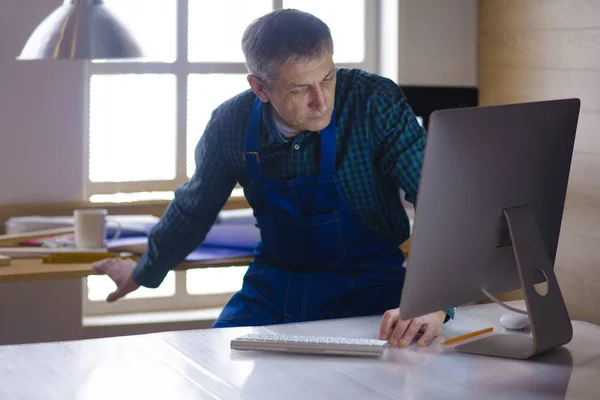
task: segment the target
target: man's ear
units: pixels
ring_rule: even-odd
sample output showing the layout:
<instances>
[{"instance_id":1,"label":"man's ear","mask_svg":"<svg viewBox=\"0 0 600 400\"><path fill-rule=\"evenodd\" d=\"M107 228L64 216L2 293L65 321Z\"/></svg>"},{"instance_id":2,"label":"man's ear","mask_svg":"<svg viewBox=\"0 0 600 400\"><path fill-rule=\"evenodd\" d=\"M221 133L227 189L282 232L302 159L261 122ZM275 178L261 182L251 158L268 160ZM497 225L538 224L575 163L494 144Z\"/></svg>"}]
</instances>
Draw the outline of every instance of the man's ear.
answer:
<instances>
[{"instance_id":1,"label":"man's ear","mask_svg":"<svg viewBox=\"0 0 600 400\"><path fill-rule=\"evenodd\" d=\"M267 91L267 86L261 79L256 76L252 75L247 75L247 79L253 92L265 103L270 101L270 97Z\"/></svg>"}]
</instances>

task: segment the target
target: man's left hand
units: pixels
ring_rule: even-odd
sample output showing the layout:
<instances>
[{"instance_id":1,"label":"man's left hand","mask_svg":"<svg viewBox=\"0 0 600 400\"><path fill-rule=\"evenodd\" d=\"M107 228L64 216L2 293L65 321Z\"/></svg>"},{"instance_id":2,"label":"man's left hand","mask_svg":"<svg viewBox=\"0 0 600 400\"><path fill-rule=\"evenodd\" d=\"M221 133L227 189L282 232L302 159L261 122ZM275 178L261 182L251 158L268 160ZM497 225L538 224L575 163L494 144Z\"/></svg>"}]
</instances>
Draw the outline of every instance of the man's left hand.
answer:
<instances>
[{"instance_id":1,"label":"man's left hand","mask_svg":"<svg viewBox=\"0 0 600 400\"><path fill-rule=\"evenodd\" d=\"M447 314L443 311L440 311L409 320L401 320L399 308L386 311L382 318L379 336L380 340L387 340L391 345L396 346L407 347L414 339L417 334L421 331L423 334L418 342L419 346L426 346L436 337L442 334L442 327Z\"/></svg>"}]
</instances>

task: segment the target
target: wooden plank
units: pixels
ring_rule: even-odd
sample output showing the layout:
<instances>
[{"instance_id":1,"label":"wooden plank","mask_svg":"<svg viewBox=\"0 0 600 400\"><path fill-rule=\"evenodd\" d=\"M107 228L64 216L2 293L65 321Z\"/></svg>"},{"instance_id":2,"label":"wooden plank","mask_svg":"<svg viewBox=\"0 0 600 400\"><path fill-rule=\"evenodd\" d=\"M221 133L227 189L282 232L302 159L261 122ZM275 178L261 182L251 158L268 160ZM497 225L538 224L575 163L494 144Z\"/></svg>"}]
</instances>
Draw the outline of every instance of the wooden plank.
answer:
<instances>
[{"instance_id":1,"label":"wooden plank","mask_svg":"<svg viewBox=\"0 0 600 400\"><path fill-rule=\"evenodd\" d=\"M524 69L512 68L500 68L482 57L480 59L479 78L481 83L480 92L480 104L485 105L490 105L514 103L575 97L581 99L581 114L595 114L600 113L600 91L596 89L600 87L600 70L560 70L544 68L528 68Z\"/></svg>"},{"instance_id":2,"label":"wooden plank","mask_svg":"<svg viewBox=\"0 0 600 400\"><path fill-rule=\"evenodd\" d=\"M131 253L124 252L120 253L112 252L91 252L89 253L55 253L42 257L42 262L45 264L70 264L92 263L109 258L138 259L140 258Z\"/></svg>"},{"instance_id":3,"label":"wooden plank","mask_svg":"<svg viewBox=\"0 0 600 400\"><path fill-rule=\"evenodd\" d=\"M107 252L100 250L88 250L68 248L57 248L35 247L0 247L0 255L5 255L10 256L14 258L39 258L50 255L54 254L65 253L73 253L77 252L82 253L90 253Z\"/></svg>"},{"instance_id":4,"label":"wooden plank","mask_svg":"<svg viewBox=\"0 0 600 400\"><path fill-rule=\"evenodd\" d=\"M600 274L598 274L598 260L600 260L600 238L590 236L580 235L576 231L562 230L561 235L561 240L555 268L556 274L566 303L573 316L594 319L600 315L600 303L598 299L598 289L600 285Z\"/></svg>"},{"instance_id":5,"label":"wooden plank","mask_svg":"<svg viewBox=\"0 0 600 400\"><path fill-rule=\"evenodd\" d=\"M577 235L594 237L600 240L600 196L571 192L567 194L562 224L562 230L569 232L577 232Z\"/></svg>"},{"instance_id":6,"label":"wooden plank","mask_svg":"<svg viewBox=\"0 0 600 400\"><path fill-rule=\"evenodd\" d=\"M573 316L592 319L600 317L600 307L598 299L598 289L600 285L600 277L598 266L600 262L600 195L582 195L572 192L567 196L555 267L556 274L566 303Z\"/></svg>"},{"instance_id":7,"label":"wooden plank","mask_svg":"<svg viewBox=\"0 0 600 400\"><path fill-rule=\"evenodd\" d=\"M479 0L479 20L481 29L505 31L511 29L544 29L551 28L555 29L574 28L580 29L600 26L597 19L600 14L600 0Z\"/></svg>"},{"instance_id":8,"label":"wooden plank","mask_svg":"<svg viewBox=\"0 0 600 400\"><path fill-rule=\"evenodd\" d=\"M63 228L50 229L20 233L0 235L0 246L17 246L22 243L26 241L31 239L44 238L74 233L74 227L67 227Z\"/></svg>"},{"instance_id":9,"label":"wooden plank","mask_svg":"<svg viewBox=\"0 0 600 400\"><path fill-rule=\"evenodd\" d=\"M588 195L600 197L600 154L596 153L579 152L575 152L573 157L569 179L568 193L584 195Z\"/></svg>"},{"instance_id":10,"label":"wooden plank","mask_svg":"<svg viewBox=\"0 0 600 400\"><path fill-rule=\"evenodd\" d=\"M479 37L479 65L482 69L492 67L505 69L510 68L532 69L537 68L555 69L600 70L600 47L598 43L600 39L600 26L594 29L529 29L492 31L480 30Z\"/></svg>"},{"instance_id":11,"label":"wooden plank","mask_svg":"<svg viewBox=\"0 0 600 400\"><path fill-rule=\"evenodd\" d=\"M557 267L560 265L574 265L579 267L570 269L571 273L583 275L586 279L592 279L598 283L597 288L600 288L600 276L598 269L598 260L600 260L600 237L583 235L579 234L578 230L565 227L561 232L557 257Z\"/></svg>"},{"instance_id":12,"label":"wooden plank","mask_svg":"<svg viewBox=\"0 0 600 400\"><path fill-rule=\"evenodd\" d=\"M1 255L0 256L0 267L2 267L9 266L11 263L11 258L7 256Z\"/></svg>"},{"instance_id":13,"label":"wooden plank","mask_svg":"<svg viewBox=\"0 0 600 400\"><path fill-rule=\"evenodd\" d=\"M598 320L600 313L600 302L598 302L598 287L600 283L597 278L592 277L591 279L589 274L581 273L586 270L573 271L573 264L567 260L561 260L561 264L557 265L556 274L564 300L567 306L570 315L574 318L580 318L594 320Z\"/></svg>"},{"instance_id":14,"label":"wooden plank","mask_svg":"<svg viewBox=\"0 0 600 400\"><path fill-rule=\"evenodd\" d=\"M577 133L575 145L575 152L579 152L583 153L592 154L600 156L600 112L592 114L585 113L581 113L579 117Z\"/></svg>"}]
</instances>

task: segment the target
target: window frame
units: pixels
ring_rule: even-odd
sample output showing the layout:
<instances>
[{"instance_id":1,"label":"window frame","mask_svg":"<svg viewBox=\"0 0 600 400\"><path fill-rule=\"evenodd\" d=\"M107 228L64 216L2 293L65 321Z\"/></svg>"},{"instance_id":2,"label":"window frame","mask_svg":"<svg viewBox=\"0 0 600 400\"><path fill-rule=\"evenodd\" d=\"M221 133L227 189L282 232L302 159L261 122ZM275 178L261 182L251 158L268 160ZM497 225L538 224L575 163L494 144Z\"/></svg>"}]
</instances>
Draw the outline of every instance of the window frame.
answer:
<instances>
[{"instance_id":1,"label":"window frame","mask_svg":"<svg viewBox=\"0 0 600 400\"><path fill-rule=\"evenodd\" d=\"M187 97L188 75L193 74L222 73L247 74L245 63L190 62L187 58L188 48L188 20L189 0L176 0L177 11L176 58L173 63L159 62L120 62L100 63L84 62L84 102L83 106L84 142L84 195L87 202L91 196L121 193L160 192L172 192L179 186L188 181L186 160L187 152ZM90 83L92 76L101 74L174 74L176 79L177 124L176 133L176 174L173 180L122 182L92 182L89 177L90 150L89 145L90 125ZM222 307L233 293L216 294L187 294L185 271L175 271L175 295L168 297L133 299L124 299L118 302L109 304L105 302L90 301L87 296L87 280L83 281L84 307L84 315L89 316L149 311L185 310L190 309ZM380 42L381 0L365 0L365 55L362 63L336 63L337 67L359 68L374 72L380 72ZM272 0L272 9L280 9L284 0ZM232 196L240 195L236 192Z\"/></svg>"}]
</instances>

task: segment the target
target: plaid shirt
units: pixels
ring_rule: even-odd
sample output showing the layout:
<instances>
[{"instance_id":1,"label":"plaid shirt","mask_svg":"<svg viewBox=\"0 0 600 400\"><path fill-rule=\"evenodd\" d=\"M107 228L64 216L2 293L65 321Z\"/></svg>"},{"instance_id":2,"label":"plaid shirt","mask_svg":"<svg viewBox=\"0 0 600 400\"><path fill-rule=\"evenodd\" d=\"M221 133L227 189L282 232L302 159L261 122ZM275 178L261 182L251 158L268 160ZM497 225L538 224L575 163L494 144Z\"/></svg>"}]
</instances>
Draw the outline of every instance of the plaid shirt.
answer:
<instances>
[{"instance_id":1,"label":"plaid shirt","mask_svg":"<svg viewBox=\"0 0 600 400\"><path fill-rule=\"evenodd\" d=\"M349 205L364 224L375 232L386 236L400 244L410 236L409 219L401 204L399 188L403 189L409 202L415 203L418 187L425 142L425 131L418 123L400 87L390 80L368 72L339 68L337 72L335 100L335 115L337 127L337 143L336 170ZM148 249L134 270L134 277L138 283L148 287L158 287L169 270L177 266L192 251L200 245L238 182L243 188L248 181L243 158L246 130L255 96L252 91L248 90L223 103L214 112L195 150L196 170L190 181L176 189L174 198L164 215L149 235ZM261 130L259 155L266 178L288 180L296 177L317 174L320 160L320 141L318 132L307 132L285 141L276 130L268 106L263 108L263 126ZM253 204L252 196L247 192L248 203Z\"/></svg>"}]
</instances>

